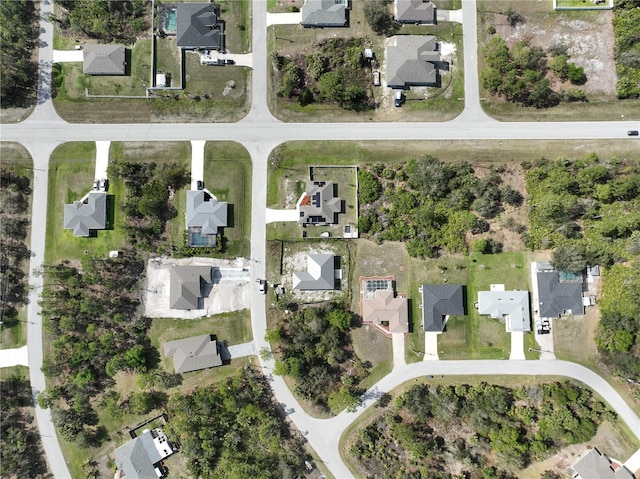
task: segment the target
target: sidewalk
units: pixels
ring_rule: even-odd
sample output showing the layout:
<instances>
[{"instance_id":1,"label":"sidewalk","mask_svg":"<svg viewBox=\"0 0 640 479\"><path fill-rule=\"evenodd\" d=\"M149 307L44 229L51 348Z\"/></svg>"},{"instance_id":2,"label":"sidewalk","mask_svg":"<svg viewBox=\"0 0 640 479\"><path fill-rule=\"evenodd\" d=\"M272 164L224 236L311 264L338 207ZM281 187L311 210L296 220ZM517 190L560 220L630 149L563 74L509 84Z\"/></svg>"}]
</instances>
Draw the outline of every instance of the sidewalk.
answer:
<instances>
[{"instance_id":1,"label":"sidewalk","mask_svg":"<svg viewBox=\"0 0 640 479\"><path fill-rule=\"evenodd\" d=\"M7 367L11 367L19 365L26 366L28 367L28 349L26 345L20 348L0 350L0 368Z\"/></svg>"}]
</instances>

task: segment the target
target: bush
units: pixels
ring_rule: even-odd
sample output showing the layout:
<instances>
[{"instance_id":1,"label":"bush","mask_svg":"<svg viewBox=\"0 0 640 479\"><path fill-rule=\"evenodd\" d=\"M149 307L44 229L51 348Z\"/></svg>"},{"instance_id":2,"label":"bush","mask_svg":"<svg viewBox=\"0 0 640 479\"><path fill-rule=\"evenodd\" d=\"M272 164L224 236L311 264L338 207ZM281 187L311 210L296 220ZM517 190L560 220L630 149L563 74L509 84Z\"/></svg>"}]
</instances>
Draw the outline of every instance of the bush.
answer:
<instances>
[{"instance_id":1,"label":"bush","mask_svg":"<svg viewBox=\"0 0 640 479\"><path fill-rule=\"evenodd\" d=\"M580 67L572 63L568 64L568 72L567 76L569 80L572 84L583 85L586 81L586 76L583 67Z\"/></svg>"},{"instance_id":2,"label":"bush","mask_svg":"<svg viewBox=\"0 0 640 479\"><path fill-rule=\"evenodd\" d=\"M364 7L364 13L365 19L374 32L381 35L386 35L392 33L396 26L392 15L388 6L390 0L366 0Z\"/></svg>"},{"instance_id":3,"label":"bush","mask_svg":"<svg viewBox=\"0 0 640 479\"><path fill-rule=\"evenodd\" d=\"M360 169L358 172L358 197L360 204L369 204L375 202L380 196L382 191L382 187L378 180L367 170Z\"/></svg>"}]
</instances>

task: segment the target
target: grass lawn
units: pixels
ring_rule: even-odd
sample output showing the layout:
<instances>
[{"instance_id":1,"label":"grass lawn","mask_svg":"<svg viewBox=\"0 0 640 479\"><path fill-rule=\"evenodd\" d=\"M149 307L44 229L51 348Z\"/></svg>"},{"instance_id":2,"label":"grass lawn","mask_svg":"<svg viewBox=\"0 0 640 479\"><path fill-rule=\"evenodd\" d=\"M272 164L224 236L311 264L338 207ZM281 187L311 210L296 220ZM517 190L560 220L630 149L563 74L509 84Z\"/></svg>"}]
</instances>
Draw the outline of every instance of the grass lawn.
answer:
<instances>
[{"instance_id":1,"label":"grass lawn","mask_svg":"<svg viewBox=\"0 0 640 479\"><path fill-rule=\"evenodd\" d=\"M555 5L559 8L577 8L586 9L601 8L604 6L608 5L609 2L603 5L595 5L588 0L557 0Z\"/></svg>"},{"instance_id":2,"label":"grass lawn","mask_svg":"<svg viewBox=\"0 0 640 479\"><path fill-rule=\"evenodd\" d=\"M292 13L292 8L295 9L295 8L300 9L305 2L302 0L267 0L267 6L268 12L273 13Z\"/></svg>"},{"instance_id":3,"label":"grass lawn","mask_svg":"<svg viewBox=\"0 0 640 479\"><path fill-rule=\"evenodd\" d=\"M156 46L156 72L163 73L167 75L171 75L171 82L169 86L174 87L180 87L182 80L180 67L181 53L176 44L176 39L175 35L170 37L163 38L157 37L155 38Z\"/></svg>"},{"instance_id":4,"label":"grass lawn","mask_svg":"<svg viewBox=\"0 0 640 479\"><path fill-rule=\"evenodd\" d=\"M99 257L107 257L109 251L122 249L126 242L124 230L124 217L121 206L121 199L124 193L124 185L116 178L110 179L108 196L109 200L108 216L110 225L108 229L96 231L93 237L76 237L71 230L63 229L64 205L79 200L92 189L95 172L95 142L70 142L59 146L52 154L49 166L48 203L46 236L47 238L46 261L55 263L63 260L78 260L87 255Z\"/></svg>"},{"instance_id":5,"label":"grass lawn","mask_svg":"<svg viewBox=\"0 0 640 479\"><path fill-rule=\"evenodd\" d=\"M20 144L11 142L0 142L0 165L2 169L7 169L19 175L28 177L33 187L33 163L30 155L26 149ZM11 322L5 322L0 328L0 349L8 349L20 347L25 345L27 341L27 308L25 304L24 306L17 307L18 313L17 321ZM29 264L29 260L22 262L22 270L25 274L24 282L25 286L28 284ZM31 216L32 196L29 196L29 202L25 216L30 222ZM24 240L25 245L29 248L30 244L30 227L27 227L27 234ZM0 196L0 203L4 201Z\"/></svg>"},{"instance_id":6,"label":"grass lawn","mask_svg":"<svg viewBox=\"0 0 640 479\"><path fill-rule=\"evenodd\" d=\"M392 357L392 348L391 339L369 324L360 325L351 329L351 338L355 353L361 360L370 362L372 366L370 370L370 374L360 383L360 387L367 389L381 379L390 372L393 366ZM352 310L358 312L360 309Z\"/></svg>"},{"instance_id":7,"label":"grass lawn","mask_svg":"<svg viewBox=\"0 0 640 479\"><path fill-rule=\"evenodd\" d=\"M228 227L224 229L224 235L227 239L225 256L230 258L250 256L251 195L251 188L252 168L250 155L244 147L238 143L230 142L208 142L205 147L204 180L205 187L215 195L218 199L229 202Z\"/></svg>"},{"instance_id":8,"label":"grass lawn","mask_svg":"<svg viewBox=\"0 0 640 479\"><path fill-rule=\"evenodd\" d=\"M225 23L226 49L232 53L237 54L247 53L251 51L251 33L252 29L251 18L251 0L219 0L216 4L220 6L221 14L221 18Z\"/></svg>"}]
</instances>

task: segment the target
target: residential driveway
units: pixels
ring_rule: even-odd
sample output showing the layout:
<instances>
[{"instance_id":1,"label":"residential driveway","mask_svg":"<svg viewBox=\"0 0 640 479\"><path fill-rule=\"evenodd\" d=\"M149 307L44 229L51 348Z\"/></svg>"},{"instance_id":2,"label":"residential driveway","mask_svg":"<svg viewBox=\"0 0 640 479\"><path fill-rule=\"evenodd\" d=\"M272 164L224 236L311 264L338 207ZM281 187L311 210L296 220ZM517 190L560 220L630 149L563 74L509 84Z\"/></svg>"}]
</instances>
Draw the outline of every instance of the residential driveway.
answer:
<instances>
[{"instance_id":1,"label":"residential driveway","mask_svg":"<svg viewBox=\"0 0 640 479\"><path fill-rule=\"evenodd\" d=\"M524 349L524 332L520 331L511 332L511 351L509 359L512 360L525 360Z\"/></svg>"},{"instance_id":2,"label":"residential driveway","mask_svg":"<svg viewBox=\"0 0 640 479\"><path fill-rule=\"evenodd\" d=\"M251 53L243 54L238 54L228 53L223 56L226 59L230 59L234 60L236 65L248 67L253 69L253 56Z\"/></svg>"},{"instance_id":3,"label":"residential driveway","mask_svg":"<svg viewBox=\"0 0 640 479\"><path fill-rule=\"evenodd\" d=\"M640 450L637 450L624 464L625 467L635 474L636 477L640 477Z\"/></svg>"},{"instance_id":4,"label":"residential driveway","mask_svg":"<svg viewBox=\"0 0 640 479\"><path fill-rule=\"evenodd\" d=\"M53 63L74 62L83 62L83 50L53 50Z\"/></svg>"},{"instance_id":5,"label":"residential driveway","mask_svg":"<svg viewBox=\"0 0 640 479\"><path fill-rule=\"evenodd\" d=\"M295 13L267 13L267 26L273 25L292 24L301 24L301 15L300 11Z\"/></svg>"},{"instance_id":6,"label":"residential driveway","mask_svg":"<svg viewBox=\"0 0 640 479\"><path fill-rule=\"evenodd\" d=\"M191 175L191 190L197 190L197 181L204 181L204 150L206 141L200 140L191 141L192 152Z\"/></svg>"},{"instance_id":7,"label":"residential driveway","mask_svg":"<svg viewBox=\"0 0 640 479\"><path fill-rule=\"evenodd\" d=\"M0 368L18 366L16 365L28 366L28 350L26 345L22 347L14 349L6 349L0 350Z\"/></svg>"},{"instance_id":8,"label":"residential driveway","mask_svg":"<svg viewBox=\"0 0 640 479\"><path fill-rule=\"evenodd\" d=\"M538 334L538 326L541 321L538 310L539 299L538 292L535 262L531 262L530 266L531 281L532 289L533 319L533 324L535 339L539 346L540 352L540 359L551 360L556 359L554 352L554 343L553 339L554 333L553 329L554 327L553 320L550 321L550 334Z\"/></svg>"},{"instance_id":9,"label":"residential driveway","mask_svg":"<svg viewBox=\"0 0 640 479\"><path fill-rule=\"evenodd\" d=\"M439 359L438 351L438 347L437 343L438 333L432 332L425 332L425 350L424 361L437 360Z\"/></svg>"},{"instance_id":10,"label":"residential driveway","mask_svg":"<svg viewBox=\"0 0 640 479\"><path fill-rule=\"evenodd\" d=\"M227 346L229 347L223 347L221 351L221 356L223 360L227 360L239 358L249 356L257 354L256 353L254 342L248 342L242 344ZM224 339L223 337L218 339Z\"/></svg>"},{"instance_id":11,"label":"residential driveway","mask_svg":"<svg viewBox=\"0 0 640 479\"><path fill-rule=\"evenodd\" d=\"M393 362L393 368L396 369L406 365L405 354L405 348L404 333L392 333Z\"/></svg>"},{"instance_id":12,"label":"residential driveway","mask_svg":"<svg viewBox=\"0 0 640 479\"><path fill-rule=\"evenodd\" d=\"M107 178L107 170L108 166L109 158L110 141L96 141L96 154L95 175L94 179L100 179Z\"/></svg>"},{"instance_id":13,"label":"residential driveway","mask_svg":"<svg viewBox=\"0 0 640 479\"><path fill-rule=\"evenodd\" d=\"M274 209L266 208L266 223L281 222L297 222L299 218L299 213L297 209Z\"/></svg>"},{"instance_id":14,"label":"residential driveway","mask_svg":"<svg viewBox=\"0 0 640 479\"><path fill-rule=\"evenodd\" d=\"M454 10L443 10L437 9L437 21L447 21L454 22L462 24L463 23L462 16L462 9Z\"/></svg>"}]
</instances>

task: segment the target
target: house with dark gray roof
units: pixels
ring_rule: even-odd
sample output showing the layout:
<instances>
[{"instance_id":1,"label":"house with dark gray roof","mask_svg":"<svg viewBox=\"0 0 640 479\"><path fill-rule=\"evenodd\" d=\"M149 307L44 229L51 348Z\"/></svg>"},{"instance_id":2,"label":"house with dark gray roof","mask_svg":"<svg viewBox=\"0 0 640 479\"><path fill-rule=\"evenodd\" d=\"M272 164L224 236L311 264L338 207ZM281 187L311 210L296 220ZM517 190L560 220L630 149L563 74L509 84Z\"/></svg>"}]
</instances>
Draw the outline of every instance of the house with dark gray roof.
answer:
<instances>
[{"instance_id":1,"label":"house with dark gray roof","mask_svg":"<svg viewBox=\"0 0 640 479\"><path fill-rule=\"evenodd\" d=\"M306 0L301 8L301 23L305 28L314 27L343 27L348 25L348 0Z\"/></svg>"},{"instance_id":2,"label":"house with dark gray roof","mask_svg":"<svg viewBox=\"0 0 640 479\"><path fill-rule=\"evenodd\" d=\"M479 314L487 315L504 321L508 332L512 332L519 331L524 332L531 331L529 291L504 291L504 285L491 285L494 286L502 286L502 288L494 288L490 291L479 291L477 305Z\"/></svg>"},{"instance_id":3,"label":"house with dark gray roof","mask_svg":"<svg viewBox=\"0 0 640 479\"><path fill-rule=\"evenodd\" d=\"M89 44L84 46L83 53L83 73L93 75L124 75L126 70L125 51L124 45Z\"/></svg>"},{"instance_id":4,"label":"house with dark gray roof","mask_svg":"<svg viewBox=\"0 0 640 479\"><path fill-rule=\"evenodd\" d=\"M634 475L625 467L619 463L612 461L608 456L601 454L596 448L592 448L575 463L571 467L575 473L572 477L574 479L634 479Z\"/></svg>"},{"instance_id":5,"label":"house with dark gray roof","mask_svg":"<svg viewBox=\"0 0 640 479\"><path fill-rule=\"evenodd\" d=\"M307 271L293 273L293 290L331 290L335 289L336 268L335 267L335 256L331 254L326 254L309 254L307 258L308 262Z\"/></svg>"},{"instance_id":6,"label":"house with dark gray roof","mask_svg":"<svg viewBox=\"0 0 640 479\"><path fill-rule=\"evenodd\" d=\"M394 0L394 16L397 22L407 24L436 24L436 6L428 0Z\"/></svg>"},{"instance_id":7,"label":"house with dark gray roof","mask_svg":"<svg viewBox=\"0 0 640 479\"><path fill-rule=\"evenodd\" d=\"M224 23L220 21L219 14L219 8L212 3L182 3L177 5L177 25L176 40L177 46L183 49L195 49L199 48L204 49L225 50Z\"/></svg>"},{"instance_id":8,"label":"house with dark gray roof","mask_svg":"<svg viewBox=\"0 0 640 479\"><path fill-rule=\"evenodd\" d=\"M439 333L443 331L446 321L449 316L465 315L463 296L463 286L458 284L424 284L419 288L422 298L422 303L420 307L422 311L423 328L425 332L434 332Z\"/></svg>"},{"instance_id":9,"label":"house with dark gray roof","mask_svg":"<svg viewBox=\"0 0 640 479\"><path fill-rule=\"evenodd\" d=\"M538 315L542 318L557 318L561 316L570 314L577 315L584 315L583 296L583 275L566 274L555 270L551 263L547 262L534 262L536 276L538 299Z\"/></svg>"},{"instance_id":10,"label":"house with dark gray roof","mask_svg":"<svg viewBox=\"0 0 640 479\"><path fill-rule=\"evenodd\" d=\"M197 336L163 343L164 356L173 358L175 373L179 374L218 366L222 366L221 349L221 345L217 340L217 336L210 334Z\"/></svg>"},{"instance_id":11,"label":"house with dark gray roof","mask_svg":"<svg viewBox=\"0 0 640 479\"><path fill-rule=\"evenodd\" d=\"M306 192L303 194L298 202L299 218L299 222L304 225L325 225L338 223L337 215L342 212L343 202L335 193L336 186L333 182L325 181L308 181L306 185Z\"/></svg>"},{"instance_id":12,"label":"house with dark gray roof","mask_svg":"<svg viewBox=\"0 0 640 479\"><path fill-rule=\"evenodd\" d=\"M186 223L188 231L187 239L188 245L192 247L206 246L214 246L220 229L227 226L228 203L221 202L212 194L206 190L188 190L187 194L186 217Z\"/></svg>"},{"instance_id":13,"label":"house with dark gray roof","mask_svg":"<svg viewBox=\"0 0 640 479\"><path fill-rule=\"evenodd\" d=\"M72 204L64 204L64 229L73 229L73 236L88 237L93 230L104 230L107 226L107 196L105 192L92 191L82 200L76 201Z\"/></svg>"},{"instance_id":14,"label":"house with dark gray roof","mask_svg":"<svg viewBox=\"0 0 640 479\"><path fill-rule=\"evenodd\" d=\"M438 68L441 58L436 37L429 35L395 35L386 48L387 71L386 76L387 87L398 89L407 89L412 86L437 86L440 82Z\"/></svg>"},{"instance_id":15,"label":"house with dark gray roof","mask_svg":"<svg viewBox=\"0 0 640 479\"><path fill-rule=\"evenodd\" d=\"M152 430L147 430L141 435L135 438L116 449L114 453L117 472L121 478L130 479L157 479L165 475L166 469L162 466L161 462L175 452L177 452L177 448L168 438L162 429L157 428Z\"/></svg>"},{"instance_id":16,"label":"house with dark gray roof","mask_svg":"<svg viewBox=\"0 0 640 479\"><path fill-rule=\"evenodd\" d=\"M206 290L213 282L213 268L210 266L183 266L173 265L170 270L170 308L175 309L184 310L203 309L202 300L206 295Z\"/></svg>"}]
</instances>

